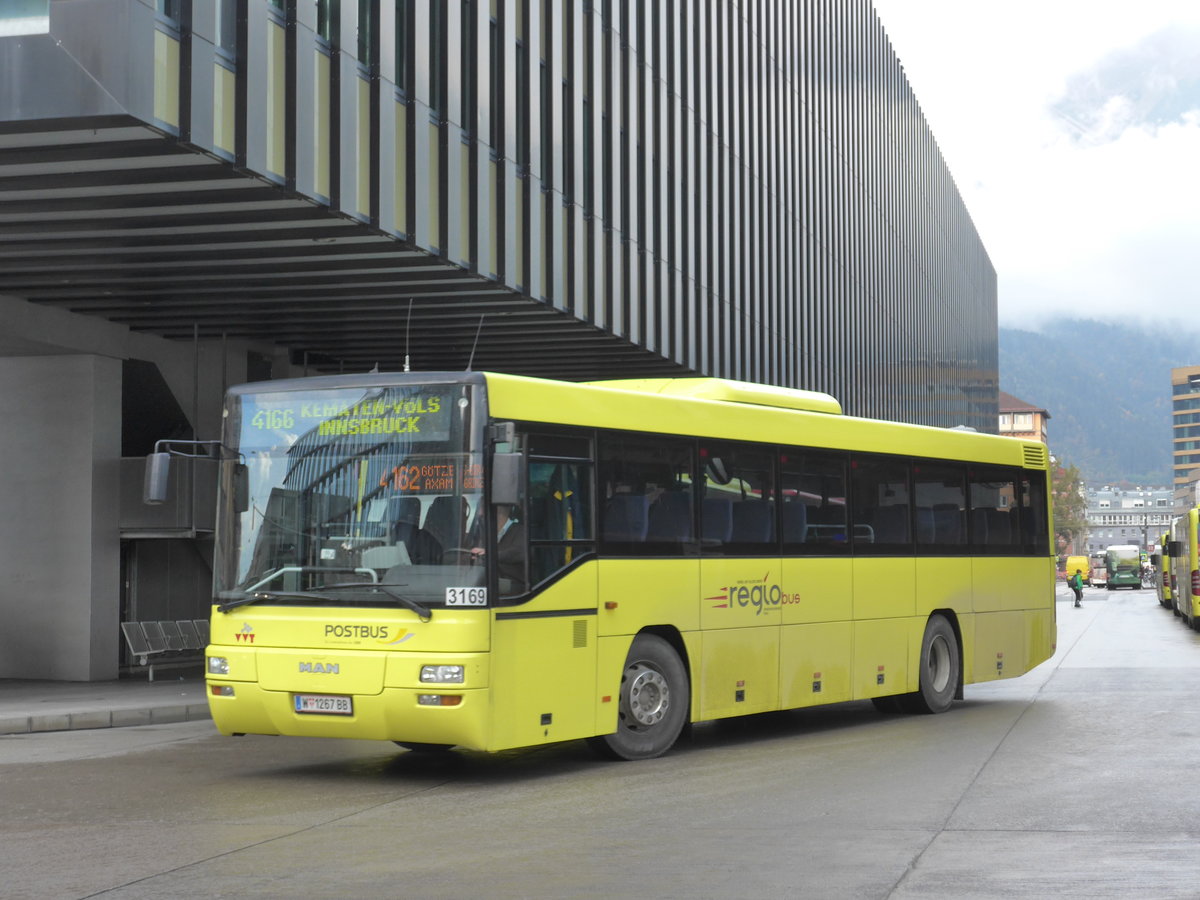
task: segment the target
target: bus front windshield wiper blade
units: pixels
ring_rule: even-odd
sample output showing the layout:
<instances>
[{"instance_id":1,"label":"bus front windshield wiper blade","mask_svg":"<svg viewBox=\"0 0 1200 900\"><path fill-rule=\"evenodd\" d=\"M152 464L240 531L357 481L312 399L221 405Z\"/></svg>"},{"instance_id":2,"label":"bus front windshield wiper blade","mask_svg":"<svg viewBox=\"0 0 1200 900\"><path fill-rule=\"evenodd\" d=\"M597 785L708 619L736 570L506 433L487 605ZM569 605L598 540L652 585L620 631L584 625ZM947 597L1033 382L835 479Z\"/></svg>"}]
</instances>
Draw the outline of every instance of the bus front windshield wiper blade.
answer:
<instances>
[{"instance_id":1,"label":"bus front windshield wiper blade","mask_svg":"<svg viewBox=\"0 0 1200 900\"><path fill-rule=\"evenodd\" d=\"M220 593L219 599L224 600L217 608L221 613L263 600L292 599L336 602L329 592L340 590L360 590L384 593L406 608L417 614L421 620L428 621L431 617L430 609L392 589L407 586L399 583L388 584L376 582L348 582L322 585L318 591L281 591L263 590L241 591L225 591Z\"/></svg>"},{"instance_id":2,"label":"bus front windshield wiper blade","mask_svg":"<svg viewBox=\"0 0 1200 900\"><path fill-rule=\"evenodd\" d=\"M408 609L414 612L424 621L428 621L431 617L431 610L419 603L397 592L392 588L402 588L408 586L402 583L362 582L350 582L323 585L322 590L359 589L378 591L386 594Z\"/></svg>"},{"instance_id":3,"label":"bus front windshield wiper blade","mask_svg":"<svg viewBox=\"0 0 1200 900\"><path fill-rule=\"evenodd\" d=\"M281 591L255 590L253 591L224 591L219 594L219 598L225 601L217 606L218 611L226 612L239 607L255 603L261 600L292 599L322 600L328 602L334 602L334 598L320 593L301 591Z\"/></svg>"}]
</instances>

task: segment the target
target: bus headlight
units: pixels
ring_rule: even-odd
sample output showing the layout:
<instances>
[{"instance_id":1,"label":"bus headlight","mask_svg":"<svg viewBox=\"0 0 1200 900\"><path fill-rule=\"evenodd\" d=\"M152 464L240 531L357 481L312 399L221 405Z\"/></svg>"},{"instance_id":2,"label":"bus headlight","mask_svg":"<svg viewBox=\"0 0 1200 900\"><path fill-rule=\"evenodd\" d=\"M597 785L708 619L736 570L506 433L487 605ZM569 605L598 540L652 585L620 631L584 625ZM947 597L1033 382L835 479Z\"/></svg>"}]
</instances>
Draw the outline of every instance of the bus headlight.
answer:
<instances>
[{"instance_id":1,"label":"bus headlight","mask_svg":"<svg viewBox=\"0 0 1200 900\"><path fill-rule=\"evenodd\" d=\"M460 665L427 665L422 667L420 674L420 681L424 683L447 683L462 684L464 680L464 667Z\"/></svg>"},{"instance_id":2,"label":"bus headlight","mask_svg":"<svg viewBox=\"0 0 1200 900\"><path fill-rule=\"evenodd\" d=\"M207 669L209 674L220 675L229 675L229 663L227 658L211 656L207 658Z\"/></svg>"}]
</instances>

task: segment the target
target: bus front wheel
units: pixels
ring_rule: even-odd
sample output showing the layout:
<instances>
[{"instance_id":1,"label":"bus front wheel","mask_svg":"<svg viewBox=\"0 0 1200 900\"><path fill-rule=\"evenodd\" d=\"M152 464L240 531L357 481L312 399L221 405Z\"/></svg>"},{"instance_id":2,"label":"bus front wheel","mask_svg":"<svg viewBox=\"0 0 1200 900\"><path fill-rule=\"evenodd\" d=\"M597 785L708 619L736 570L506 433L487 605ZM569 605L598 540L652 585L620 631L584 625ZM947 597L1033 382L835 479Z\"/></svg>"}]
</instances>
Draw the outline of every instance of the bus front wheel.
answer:
<instances>
[{"instance_id":1,"label":"bus front wheel","mask_svg":"<svg viewBox=\"0 0 1200 900\"><path fill-rule=\"evenodd\" d=\"M949 709L957 691L960 678L961 657L955 632L946 618L940 615L934 615L930 619L925 630L921 648L919 691L905 696L905 706L910 712L929 713L940 713Z\"/></svg>"},{"instance_id":2,"label":"bus front wheel","mask_svg":"<svg viewBox=\"0 0 1200 900\"><path fill-rule=\"evenodd\" d=\"M686 722L690 698L689 678L685 667L673 647L664 639L652 634L640 634L632 642L622 673L619 694L617 730L611 734L589 739L589 743L596 752L605 757L624 760L650 759L660 756L673 746Z\"/></svg>"}]
</instances>

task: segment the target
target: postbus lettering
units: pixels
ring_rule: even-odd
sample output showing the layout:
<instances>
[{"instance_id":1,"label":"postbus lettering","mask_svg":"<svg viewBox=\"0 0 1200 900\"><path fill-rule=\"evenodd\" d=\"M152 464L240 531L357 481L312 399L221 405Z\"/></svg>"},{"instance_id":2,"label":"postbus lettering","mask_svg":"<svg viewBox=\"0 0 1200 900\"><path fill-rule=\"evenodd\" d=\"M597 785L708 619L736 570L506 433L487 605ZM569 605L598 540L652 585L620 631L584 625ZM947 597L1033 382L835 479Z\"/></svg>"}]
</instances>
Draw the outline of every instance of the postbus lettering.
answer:
<instances>
[{"instance_id":1,"label":"postbus lettering","mask_svg":"<svg viewBox=\"0 0 1200 900\"><path fill-rule=\"evenodd\" d=\"M346 624L326 624L324 630L325 638L349 638L386 640L388 636L388 627L380 625Z\"/></svg>"}]
</instances>

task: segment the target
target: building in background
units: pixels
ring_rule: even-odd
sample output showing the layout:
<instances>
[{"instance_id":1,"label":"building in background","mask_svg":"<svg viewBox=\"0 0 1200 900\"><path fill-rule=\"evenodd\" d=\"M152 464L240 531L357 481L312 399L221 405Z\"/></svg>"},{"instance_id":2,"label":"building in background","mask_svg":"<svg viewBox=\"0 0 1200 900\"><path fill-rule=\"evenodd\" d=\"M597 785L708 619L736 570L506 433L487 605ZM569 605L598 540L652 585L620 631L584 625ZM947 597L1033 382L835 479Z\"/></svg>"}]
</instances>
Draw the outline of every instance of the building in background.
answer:
<instances>
[{"instance_id":1,"label":"building in background","mask_svg":"<svg viewBox=\"0 0 1200 900\"><path fill-rule=\"evenodd\" d=\"M1200 504L1200 366L1175 367L1171 371L1172 397L1172 420L1174 509L1178 514Z\"/></svg>"},{"instance_id":2,"label":"building in background","mask_svg":"<svg viewBox=\"0 0 1200 900\"><path fill-rule=\"evenodd\" d=\"M1051 417L1047 410L1031 405L1003 391L999 391L999 434L1027 440L1034 440L1048 445L1048 421Z\"/></svg>"},{"instance_id":3,"label":"building in background","mask_svg":"<svg viewBox=\"0 0 1200 900\"><path fill-rule=\"evenodd\" d=\"M996 274L870 0L695 4L529 0L520 3L299 0L25 0L0 5L0 203L0 326L1 496L0 677L111 679L130 658L119 644L119 621L201 618L209 611L212 473L203 462L175 469L175 501L149 510L139 504L142 458L159 438L216 437L223 388L232 383L298 374L397 369L486 369L571 379L702 374L829 392L852 414L994 432L997 420Z\"/></svg>"},{"instance_id":4,"label":"building in background","mask_svg":"<svg viewBox=\"0 0 1200 900\"><path fill-rule=\"evenodd\" d=\"M1173 492L1169 486L1128 488L1106 485L1101 487L1087 489L1087 517L1089 529L1086 548L1088 553L1102 551L1111 545L1136 545L1146 552L1156 552L1162 535L1169 527L1172 518Z\"/></svg>"}]
</instances>

